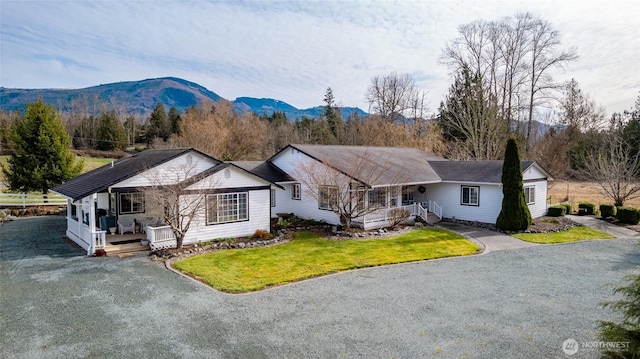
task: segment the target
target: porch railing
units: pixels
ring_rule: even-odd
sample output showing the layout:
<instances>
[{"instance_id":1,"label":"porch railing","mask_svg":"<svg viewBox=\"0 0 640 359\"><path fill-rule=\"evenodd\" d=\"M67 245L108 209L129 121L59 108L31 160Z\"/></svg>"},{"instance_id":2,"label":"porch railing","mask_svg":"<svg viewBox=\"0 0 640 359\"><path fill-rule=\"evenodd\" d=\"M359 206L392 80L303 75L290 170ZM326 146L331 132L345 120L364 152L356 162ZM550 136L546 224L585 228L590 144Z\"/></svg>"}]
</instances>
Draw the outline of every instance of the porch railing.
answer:
<instances>
[{"instance_id":1,"label":"porch railing","mask_svg":"<svg viewBox=\"0 0 640 359\"><path fill-rule=\"evenodd\" d=\"M376 225L384 226L389 224L394 219L393 212L394 210L401 209L407 210L410 214L412 216L416 215L417 211L416 206L418 204L411 204L398 207L381 209L376 211L357 218L353 221L356 223L359 223L363 225L365 229L376 227Z\"/></svg>"},{"instance_id":2,"label":"porch railing","mask_svg":"<svg viewBox=\"0 0 640 359\"><path fill-rule=\"evenodd\" d=\"M415 203L416 208L416 212L414 215L420 217L426 221L427 221L428 217L428 208L423 207L421 203Z\"/></svg>"},{"instance_id":3,"label":"porch railing","mask_svg":"<svg viewBox=\"0 0 640 359\"><path fill-rule=\"evenodd\" d=\"M390 224L393 219L393 210L400 209L407 210L410 214L410 216L420 216L426 221L428 218L428 212L432 212L440 219L442 219L442 207L436 201L429 201L425 203L416 203L398 207L381 209L361 217L356 218L353 222L361 225L366 229L379 228Z\"/></svg>"},{"instance_id":4,"label":"porch railing","mask_svg":"<svg viewBox=\"0 0 640 359\"><path fill-rule=\"evenodd\" d=\"M429 211L433 213L440 219L442 219L442 208L437 202L433 201L430 200L428 203Z\"/></svg>"},{"instance_id":5,"label":"porch railing","mask_svg":"<svg viewBox=\"0 0 640 359\"><path fill-rule=\"evenodd\" d=\"M153 227L147 226L146 229L147 240L149 241L149 245L151 250L155 250L171 248L177 248L177 241L175 235L172 230L170 226Z\"/></svg>"},{"instance_id":6,"label":"porch railing","mask_svg":"<svg viewBox=\"0 0 640 359\"><path fill-rule=\"evenodd\" d=\"M93 252L98 249L104 249L106 244L106 231L102 230L97 230L90 233L93 239Z\"/></svg>"},{"instance_id":7,"label":"porch railing","mask_svg":"<svg viewBox=\"0 0 640 359\"><path fill-rule=\"evenodd\" d=\"M98 230L91 231L89 226L74 218L67 217L67 231L71 239L80 246L87 251L87 255L93 255L97 249L104 249L106 244L106 231Z\"/></svg>"}]
</instances>

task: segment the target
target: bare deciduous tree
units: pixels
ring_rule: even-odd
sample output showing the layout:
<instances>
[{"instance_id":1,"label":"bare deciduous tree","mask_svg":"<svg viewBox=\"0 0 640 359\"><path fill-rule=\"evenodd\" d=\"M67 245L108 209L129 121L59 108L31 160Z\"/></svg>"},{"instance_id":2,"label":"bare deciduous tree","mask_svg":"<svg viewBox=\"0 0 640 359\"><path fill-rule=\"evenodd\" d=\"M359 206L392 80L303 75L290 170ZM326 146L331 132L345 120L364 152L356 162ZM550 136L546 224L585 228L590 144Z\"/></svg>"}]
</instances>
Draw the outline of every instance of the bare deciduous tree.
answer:
<instances>
[{"instance_id":1,"label":"bare deciduous tree","mask_svg":"<svg viewBox=\"0 0 640 359\"><path fill-rule=\"evenodd\" d=\"M616 206L623 206L625 201L635 198L640 196L640 155L636 153L635 155L630 154L628 144L617 134L612 134L609 141L597 150L587 155L585 162L585 171L588 177L599 184L603 194L612 200Z\"/></svg>"},{"instance_id":2,"label":"bare deciduous tree","mask_svg":"<svg viewBox=\"0 0 640 359\"><path fill-rule=\"evenodd\" d=\"M413 78L408 74L399 74L394 72L386 75L375 76L371 79L371 83L368 88L365 97L370 106L370 112L377 114L389 122L393 122L407 115L411 116L423 112L424 108L418 108L418 106L424 106L424 96L418 88Z\"/></svg>"},{"instance_id":3,"label":"bare deciduous tree","mask_svg":"<svg viewBox=\"0 0 640 359\"><path fill-rule=\"evenodd\" d=\"M400 173L394 175L389 161L375 156L368 151L360 155L353 155L344 163L349 163L348 175L332 162L326 162L322 163L317 161L302 162L298 163L294 176L299 180L303 186L305 193L318 202L321 208L329 210L339 216L340 221L345 228L351 228L352 221L356 219L372 213L380 209L379 204L381 200L375 203L369 200L369 193L372 189L371 185L379 181L383 177L390 183L400 183ZM378 189L384 193L383 198L387 200L387 193L391 193L396 196L400 194L395 187Z\"/></svg>"},{"instance_id":4,"label":"bare deciduous tree","mask_svg":"<svg viewBox=\"0 0 640 359\"><path fill-rule=\"evenodd\" d=\"M552 28L550 23L541 19L531 19L531 23L528 29L530 34L529 72L528 76L529 80L529 94L528 109L527 132L526 136L527 140L527 148L529 148L532 131L533 115L535 106L543 104L547 102L547 92L550 90L556 90L561 87L554 82L550 74L551 69L564 66L567 63L576 60L578 56L575 49L571 49L567 51L562 51L557 48L560 46L560 33Z\"/></svg>"},{"instance_id":5,"label":"bare deciduous tree","mask_svg":"<svg viewBox=\"0 0 640 359\"><path fill-rule=\"evenodd\" d=\"M553 91L558 90L561 86L554 82L551 74L552 70L578 58L574 49L564 50L560 49L560 33L553 29L549 22L535 17L528 13L523 13L507 18L489 22L482 20L460 26L458 30L459 36L445 47L441 56L441 62L445 64L456 74L466 67L471 73L479 75L483 80L485 87L495 98L498 104L498 116L508 124L507 128L512 129L514 120L521 119L526 123L525 134L528 142L532 138L535 109L548 104L553 95Z\"/></svg>"},{"instance_id":6,"label":"bare deciduous tree","mask_svg":"<svg viewBox=\"0 0 640 359\"><path fill-rule=\"evenodd\" d=\"M146 207L148 214L152 216L162 218L165 224L170 226L176 238L177 248L181 248L185 237L193 221L203 217L206 207L206 192L217 187L215 180L211 177L199 178L195 164L185 164L169 168L165 167L161 169L155 168L148 171L146 178L149 182L150 186L141 187L139 190L144 192L146 200L151 201L151 205ZM191 187L199 180L197 188Z\"/></svg>"}]
</instances>

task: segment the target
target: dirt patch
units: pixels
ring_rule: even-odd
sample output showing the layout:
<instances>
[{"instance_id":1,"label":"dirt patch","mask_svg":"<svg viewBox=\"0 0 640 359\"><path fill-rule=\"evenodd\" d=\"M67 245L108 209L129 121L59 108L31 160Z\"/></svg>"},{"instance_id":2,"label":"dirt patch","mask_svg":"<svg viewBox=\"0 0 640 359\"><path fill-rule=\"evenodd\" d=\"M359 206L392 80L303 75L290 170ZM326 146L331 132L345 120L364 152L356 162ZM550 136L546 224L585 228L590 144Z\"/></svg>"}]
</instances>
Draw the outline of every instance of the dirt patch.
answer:
<instances>
[{"instance_id":1,"label":"dirt patch","mask_svg":"<svg viewBox=\"0 0 640 359\"><path fill-rule=\"evenodd\" d=\"M532 225L529 230L534 230L537 232L551 232L561 230L568 227L577 225L579 224L566 217L550 217L547 216L543 217L536 218L532 220Z\"/></svg>"}]
</instances>

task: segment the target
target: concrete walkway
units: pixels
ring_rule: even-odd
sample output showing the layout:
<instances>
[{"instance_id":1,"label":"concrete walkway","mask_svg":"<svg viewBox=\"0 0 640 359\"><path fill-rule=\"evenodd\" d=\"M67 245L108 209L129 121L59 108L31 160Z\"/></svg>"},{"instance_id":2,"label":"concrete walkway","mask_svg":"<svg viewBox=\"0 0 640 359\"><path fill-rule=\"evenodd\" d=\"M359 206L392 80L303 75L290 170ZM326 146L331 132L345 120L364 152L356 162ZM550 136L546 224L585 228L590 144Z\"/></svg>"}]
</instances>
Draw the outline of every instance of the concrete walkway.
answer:
<instances>
[{"instance_id":1,"label":"concrete walkway","mask_svg":"<svg viewBox=\"0 0 640 359\"><path fill-rule=\"evenodd\" d=\"M616 236L618 238L640 238L640 232L628 229L620 226L614 225L604 220L602 220L592 216L587 216L567 215L566 217L576 222L599 230L612 235Z\"/></svg>"},{"instance_id":2,"label":"concrete walkway","mask_svg":"<svg viewBox=\"0 0 640 359\"><path fill-rule=\"evenodd\" d=\"M462 235L472 241L476 243L483 248L483 254L503 250L522 248L535 246L538 244L522 241L514 237L497 232L482 228L472 227L450 222L439 222L437 226Z\"/></svg>"}]
</instances>

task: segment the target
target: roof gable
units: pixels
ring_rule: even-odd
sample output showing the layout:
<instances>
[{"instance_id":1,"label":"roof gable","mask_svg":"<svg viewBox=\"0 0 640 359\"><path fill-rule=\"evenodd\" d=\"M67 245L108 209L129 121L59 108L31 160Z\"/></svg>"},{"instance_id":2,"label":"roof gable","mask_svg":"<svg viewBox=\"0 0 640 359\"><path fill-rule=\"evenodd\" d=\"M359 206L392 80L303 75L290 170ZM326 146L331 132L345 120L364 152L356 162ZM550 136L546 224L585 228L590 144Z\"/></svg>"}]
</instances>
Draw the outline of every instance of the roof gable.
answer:
<instances>
[{"instance_id":1,"label":"roof gable","mask_svg":"<svg viewBox=\"0 0 640 359\"><path fill-rule=\"evenodd\" d=\"M177 149L147 150L132 156L119 159L111 163L88 172L74 178L58 186L51 190L70 198L74 201L92 194L106 190L111 186L137 175L151 168L156 167L173 159L191 152L196 153L209 159L216 164L222 163L222 162L201 152L191 148L189 149Z\"/></svg>"}]
</instances>

